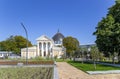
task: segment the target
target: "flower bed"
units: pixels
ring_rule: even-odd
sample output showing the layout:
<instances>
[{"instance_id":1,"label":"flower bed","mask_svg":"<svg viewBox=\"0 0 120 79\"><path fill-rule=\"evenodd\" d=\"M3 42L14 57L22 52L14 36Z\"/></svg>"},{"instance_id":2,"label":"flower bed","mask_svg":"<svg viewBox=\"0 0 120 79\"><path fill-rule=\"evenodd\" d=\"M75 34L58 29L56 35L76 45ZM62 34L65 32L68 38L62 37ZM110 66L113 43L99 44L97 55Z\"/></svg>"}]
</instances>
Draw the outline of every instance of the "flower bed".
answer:
<instances>
[{"instance_id":1,"label":"flower bed","mask_svg":"<svg viewBox=\"0 0 120 79\"><path fill-rule=\"evenodd\" d=\"M53 79L53 67L16 67L18 68L14 67L12 68L1 68L0 71L0 79Z\"/></svg>"},{"instance_id":2,"label":"flower bed","mask_svg":"<svg viewBox=\"0 0 120 79\"><path fill-rule=\"evenodd\" d=\"M53 65L54 63L54 61L28 61L27 64L30 65ZM0 61L0 65L17 65L19 63L23 63L25 66L26 62L27 61Z\"/></svg>"},{"instance_id":3,"label":"flower bed","mask_svg":"<svg viewBox=\"0 0 120 79\"><path fill-rule=\"evenodd\" d=\"M0 65L17 65L18 62L16 61L0 61Z\"/></svg>"}]
</instances>

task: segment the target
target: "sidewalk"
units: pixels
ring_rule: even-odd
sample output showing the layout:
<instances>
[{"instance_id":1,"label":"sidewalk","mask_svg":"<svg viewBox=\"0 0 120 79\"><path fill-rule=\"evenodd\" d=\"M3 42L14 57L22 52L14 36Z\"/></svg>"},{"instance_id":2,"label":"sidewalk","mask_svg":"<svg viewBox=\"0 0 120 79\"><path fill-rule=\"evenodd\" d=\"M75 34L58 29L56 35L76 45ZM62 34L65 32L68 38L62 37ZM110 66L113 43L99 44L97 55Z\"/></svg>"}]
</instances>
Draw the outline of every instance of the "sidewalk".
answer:
<instances>
[{"instance_id":1,"label":"sidewalk","mask_svg":"<svg viewBox=\"0 0 120 79\"><path fill-rule=\"evenodd\" d=\"M120 74L108 74L102 75L104 74L98 75L90 75L72 66L65 62L57 62L57 66L59 74L59 79L120 79Z\"/></svg>"},{"instance_id":2,"label":"sidewalk","mask_svg":"<svg viewBox=\"0 0 120 79\"><path fill-rule=\"evenodd\" d=\"M91 76L93 75L89 75L82 71L77 69L77 68L74 67L65 62L57 62L57 64L59 75L59 79L96 79Z\"/></svg>"}]
</instances>

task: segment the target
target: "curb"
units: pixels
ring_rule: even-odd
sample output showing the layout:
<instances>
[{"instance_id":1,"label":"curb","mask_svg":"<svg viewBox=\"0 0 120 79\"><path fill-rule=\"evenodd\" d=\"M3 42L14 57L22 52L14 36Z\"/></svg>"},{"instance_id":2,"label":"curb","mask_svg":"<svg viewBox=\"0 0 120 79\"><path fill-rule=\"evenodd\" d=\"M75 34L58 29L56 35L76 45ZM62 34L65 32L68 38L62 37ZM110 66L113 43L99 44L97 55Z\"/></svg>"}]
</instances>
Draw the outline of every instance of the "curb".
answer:
<instances>
[{"instance_id":1,"label":"curb","mask_svg":"<svg viewBox=\"0 0 120 79\"><path fill-rule=\"evenodd\" d=\"M91 75L104 74L120 74L120 70L109 70L107 71L87 71L87 73Z\"/></svg>"},{"instance_id":2,"label":"curb","mask_svg":"<svg viewBox=\"0 0 120 79\"><path fill-rule=\"evenodd\" d=\"M54 65L54 78L52 79L59 79L58 71L57 66L58 65Z\"/></svg>"}]
</instances>

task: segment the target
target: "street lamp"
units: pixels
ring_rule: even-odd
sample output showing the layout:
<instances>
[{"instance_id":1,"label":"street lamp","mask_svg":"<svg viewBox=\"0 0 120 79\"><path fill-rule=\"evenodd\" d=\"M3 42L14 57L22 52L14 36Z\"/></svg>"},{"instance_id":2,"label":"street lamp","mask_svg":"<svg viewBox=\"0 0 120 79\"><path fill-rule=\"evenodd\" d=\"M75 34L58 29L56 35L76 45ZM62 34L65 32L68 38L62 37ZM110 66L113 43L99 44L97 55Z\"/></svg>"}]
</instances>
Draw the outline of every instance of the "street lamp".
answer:
<instances>
[{"instance_id":1,"label":"street lamp","mask_svg":"<svg viewBox=\"0 0 120 79\"><path fill-rule=\"evenodd\" d=\"M22 22L21 24L25 31L26 35L26 40L27 38L26 43L26 66L28 64L27 59L28 61L28 34L26 29L24 25L23 24Z\"/></svg>"},{"instance_id":2,"label":"street lamp","mask_svg":"<svg viewBox=\"0 0 120 79\"><path fill-rule=\"evenodd\" d=\"M84 61L84 50L82 50L82 65Z\"/></svg>"},{"instance_id":3,"label":"street lamp","mask_svg":"<svg viewBox=\"0 0 120 79\"><path fill-rule=\"evenodd\" d=\"M0 45L0 52L1 50L1 43Z\"/></svg>"}]
</instances>

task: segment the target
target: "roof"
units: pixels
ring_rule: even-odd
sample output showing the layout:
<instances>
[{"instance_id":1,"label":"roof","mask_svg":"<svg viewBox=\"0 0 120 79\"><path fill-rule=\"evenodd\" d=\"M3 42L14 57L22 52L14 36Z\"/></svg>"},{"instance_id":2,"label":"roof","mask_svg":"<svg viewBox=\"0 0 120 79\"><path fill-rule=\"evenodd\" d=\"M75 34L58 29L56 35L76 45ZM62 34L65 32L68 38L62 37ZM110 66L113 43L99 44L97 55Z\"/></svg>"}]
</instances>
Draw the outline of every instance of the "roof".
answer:
<instances>
[{"instance_id":1,"label":"roof","mask_svg":"<svg viewBox=\"0 0 120 79\"><path fill-rule=\"evenodd\" d=\"M45 35L43 35L36 39L38 41L45 40L49 41L47 40L52 40L50 38Z\"/></svg>"},{"instance_id":2,"label":"roof","mask_svg":"<svg viewBox=\"0 0 120 79\"><path fill-rule=\"evenodd\" d=\"M4 51L0 51L0 53L4 53L4 54L8 53L12 53L13 52Z\"/></svg>"},{"instance_id":3,"label":"roof","mask_svg":"<svg viewBox=\"0 0 120 79\"><path fill-rule=\"evenodd\" d=\"M33 47L28 47L28 49L36 49L36 46L31 46ZM22 48L21 50L26 50L26 48Z\"/></svg>"},{"instance_id":4,"label":"roof","mask_svg":"<svg viewBox=\"0 0 120 79\"><path fill-rule=\"evenodd\" d=\"M58 31L52 38L54 41L61 41L59 40L64 39L64 35L62 34Z\"/></svg>"},{"instance_id":5,"label":"roof","mask_svg":"<svg viewBox=\"0 0 120 79\"><path fill-rule=\"evenodd\" d=\"M92 46L96 46L96 44L88 44L84 45L80 45L80 47L84 48L88 48Z\"/></svg>"}]
</instances>

